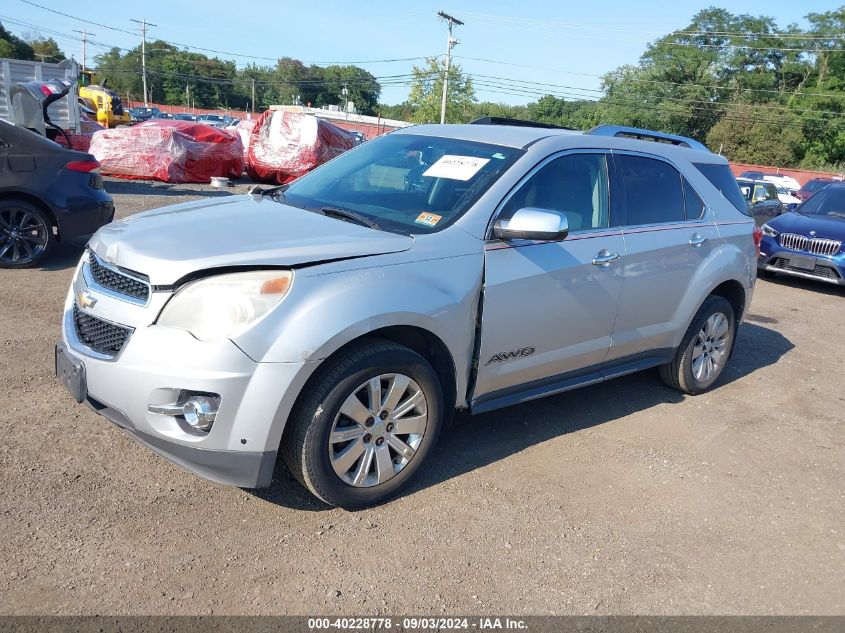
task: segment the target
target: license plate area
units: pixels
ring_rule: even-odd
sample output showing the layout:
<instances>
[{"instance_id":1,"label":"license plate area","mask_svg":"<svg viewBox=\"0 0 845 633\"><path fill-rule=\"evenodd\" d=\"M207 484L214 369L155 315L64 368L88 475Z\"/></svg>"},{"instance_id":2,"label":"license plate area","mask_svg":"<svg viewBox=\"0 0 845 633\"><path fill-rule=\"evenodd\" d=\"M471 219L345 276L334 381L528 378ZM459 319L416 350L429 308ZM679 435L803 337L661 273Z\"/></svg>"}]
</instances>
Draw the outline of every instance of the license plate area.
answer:
<instances>
[{"instance_id":1,"label":"license plate area","mask_svg":"<svg viewBox=\"0 0 845 633\"><path fill-rule=\"evenodd\" d=\"M64 345L58 344L55 349L55 369L56 375L59 380L68 390L78 403L84 402L87 397L87 388L85 367L83 363L72 358L66 351Z\"/></svg>"},{"instance_id":2,"label":"license plate area","mask_svg":"<svg viewBox=\"0 0 845 633\"><path fill-rule=\"evenodd\" d=\"M807 271L813 271L815 268L815 258L806 256L796 255L792 255L788 258L792 267Z\"/></svg>"}]
</instances>

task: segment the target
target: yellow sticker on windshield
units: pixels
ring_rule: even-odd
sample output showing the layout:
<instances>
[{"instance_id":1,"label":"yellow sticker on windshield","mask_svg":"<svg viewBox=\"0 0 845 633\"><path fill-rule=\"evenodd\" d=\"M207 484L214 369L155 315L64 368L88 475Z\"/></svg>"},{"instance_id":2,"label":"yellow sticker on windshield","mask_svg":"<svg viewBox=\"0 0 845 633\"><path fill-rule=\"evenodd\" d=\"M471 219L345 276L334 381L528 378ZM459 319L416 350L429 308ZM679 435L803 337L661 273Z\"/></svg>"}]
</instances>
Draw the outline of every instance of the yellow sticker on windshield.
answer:
<instances>
[{"instance_id":1,"label":"yellow sticker on windshield","mask_svg":"<svg viewBox=\"0 0 845 633\"><path fill-rule=\"evenodd\" d=\"M435 214L423 212L415 219L415 222L426 226L433 227L442 219L442 216Z\"/></svg>"}]
</instances>

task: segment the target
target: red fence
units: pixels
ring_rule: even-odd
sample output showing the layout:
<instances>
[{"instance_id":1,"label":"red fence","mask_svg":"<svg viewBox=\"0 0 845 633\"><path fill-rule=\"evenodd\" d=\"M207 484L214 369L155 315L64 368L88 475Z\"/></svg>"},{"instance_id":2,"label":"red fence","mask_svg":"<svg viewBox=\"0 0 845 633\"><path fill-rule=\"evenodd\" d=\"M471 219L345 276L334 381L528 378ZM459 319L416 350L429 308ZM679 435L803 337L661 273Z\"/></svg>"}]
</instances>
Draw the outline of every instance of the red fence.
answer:
<instances>
[{"instance_id":1,"label":"red fence","mask_svg":"<svg viewBox=\"0 0 845 633\"><path fill-rule=\"evenodd\" d=\"M841 179L844 175L840 173L784 168L779 168L752 164L738 163L730 163L731 170L735 176L746 171L756 171L773 174L785 175L795 178L802 186L809 180L820 177L825 178L834 178Z\"/></svg>"}]
</instances>

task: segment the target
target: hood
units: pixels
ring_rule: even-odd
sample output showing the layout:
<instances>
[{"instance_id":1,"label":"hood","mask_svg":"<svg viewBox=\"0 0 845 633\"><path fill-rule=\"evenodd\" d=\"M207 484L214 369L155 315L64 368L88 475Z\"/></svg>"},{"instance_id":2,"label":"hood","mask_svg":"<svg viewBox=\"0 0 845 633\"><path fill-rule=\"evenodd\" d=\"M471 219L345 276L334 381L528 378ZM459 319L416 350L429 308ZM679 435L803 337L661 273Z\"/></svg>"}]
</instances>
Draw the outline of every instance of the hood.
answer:
<instances>
[{"instance_id":1,"label":"hood","mask_svg":"<svg viewBox=\"0 0 845 633\"><path fill-rule=\"evenodd\" d=\"M802 214L797 212L787 212L767 222L767 224L779 232L795 233L808 237L817 237L845 241L845 220L836 218ZM815 231L814 236L810 235L810 231Z\"/></svg>"},{"instance_id":2,"label":"hood","mask_svg":"<svg viewBox=\"0 0 845 633\"><path fill-rule=\"evenodd\" d=\"M147 275L153 285L169 285L195 271L234 266L293 266L325 260L333 260L391 253L409 249L414 241L412 237L375 230L279 203L267 197L244 195L185 203L138 214L102 227L90 240L90 247L105 261Z\"/></svg>"}]
</instances>

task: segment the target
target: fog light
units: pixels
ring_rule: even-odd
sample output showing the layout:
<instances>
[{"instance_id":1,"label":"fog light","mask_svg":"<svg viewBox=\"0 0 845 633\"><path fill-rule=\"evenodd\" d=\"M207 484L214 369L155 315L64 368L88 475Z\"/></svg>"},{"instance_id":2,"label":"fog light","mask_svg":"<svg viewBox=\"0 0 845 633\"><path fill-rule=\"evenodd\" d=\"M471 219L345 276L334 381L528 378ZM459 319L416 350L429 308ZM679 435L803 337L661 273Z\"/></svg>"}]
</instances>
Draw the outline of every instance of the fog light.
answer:
<instances>
[{"instance_id":1,"label":"fog light","mask_svg":"<svg viewBox=\"0 0 845 633\"><path fill-rule=\"evenodd\" d=\"M172 416L182 420L193 429L206 432L212 427L220 405L220 395L199 393L187 391L181 391L175 403L149 405L148 410L153 413Z\"/></svg>"},{"instance_id":2,"label":"fog light","mask_svg":"<svg viewBox=\"0 0 845 633\"><path fill-rule=\"evenodd\" d=\"M191 427L204 431L208 431L211 427L215 419L219 403L218 399L205 396L193 396L184 403L182 407L182 414L185 420Z\"/></svg>"}]
</instances>

